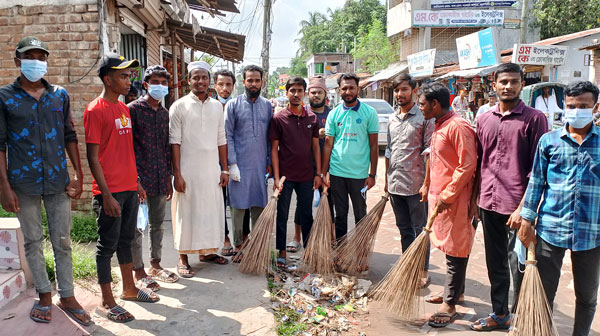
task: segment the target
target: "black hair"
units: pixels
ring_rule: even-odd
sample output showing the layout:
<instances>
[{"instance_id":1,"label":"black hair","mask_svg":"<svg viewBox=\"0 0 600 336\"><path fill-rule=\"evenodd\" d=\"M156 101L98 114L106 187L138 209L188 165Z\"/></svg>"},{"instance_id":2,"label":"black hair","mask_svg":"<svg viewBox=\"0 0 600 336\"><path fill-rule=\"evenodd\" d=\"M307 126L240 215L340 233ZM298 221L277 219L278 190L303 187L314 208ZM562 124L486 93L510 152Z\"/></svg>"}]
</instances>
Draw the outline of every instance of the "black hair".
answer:
<instances>
[{"instance_id":1,"label":"black hair","mask_svg":"<svg viewBox=\"0 0 600 336\"><path fill-rule=\"evenodd\" d=\"M146 69L143 80L144 82L148 82L153 75L157 76L167 78L165 79L170 80L171 75L170 74L164 67L157 65L150 67Z\"/></svg>"},{"instance_id":2,"label":"black hair","mask_svg":"<svg viewBox=\"0 0 600 336\"><path fill-rule=\"evenodd\" d=\"M220 70L216 72L215 72L213 76L214 77L215 85L219 76L229 77L232 78L233 83L235 86L236 80L235 76L231 71L227 70Z\"/></svg>"},{"instance_id":3,"label":"black hair","mask_svg":"<svg viewBox=\"0 0 600 336\"><path fill-rule=\"evenodd\" d=\"M113 73L117 70L110 68L104 71L100 74L99 75L100 78L103 83L104 85L105 83L105 76L109 76L109 77L113 75Z\"/></svg>"},{"instance_id":4,"label":"black hair","mask_svg":"<svg viewBox=\"0 0 600 336\"><path fill-rule=\"evenodd\" d=\"M138 92L138 91L132 84L130 87L130 91L129 89L128 95L131 94L135 95L137 98Z\"/></svg>"},{"instance_id":5,"label":"black hair","mask_svg":"<svg viewBox=\"0 0 600 336\"><path fill-rule=\"evenodd\" d=\"M427 101L432 102L433 100L437 100L443 109L448 109L450 106L450 93L447 87L439 83L430 83L422 85L419 90L419 95L423 95Z\"/></svg>"},{"instance_id":6,"label":"black hair","mask_svg":"<svg viewBox=\"0 0 600 336\"><path fill-rule=\"evenodd\" d=\"M245 67L244 68L242 72L243 72L243 78L245 81L246 77L246 73L249 72L259 72L261 80L263 79L264 70L260 67L256 65L249 65Z\"/></svg>"},{"instance_id":7,"label":"black hair","mask_svg":"<svg viewBox=\"0 0 600 336\"><path fill-rule=\"evenodd\" d=\"M501 63L497 68L495 72L494 79L494 81L496 81L501 73L518 73L521 79L523 79L523 75L524 75L522 68L518 64L512 63Z\"/></svg>"},{"instance_id":8,"label":"black hair","mask_svg":"<svg viewBox=\"0 0 600 336\"><path fill-rule=\"evenodd\" d=\"M394 89L403 82L407 82L411 88L411 89L415 89L417 85L417 82L407 73L402 73L394 80L392 85L392 89Z\"/></svg>"},{"instance_id":9,"label":"black hair","mask_svg":"<svg viewBox=\"0 0 600 336\"><path fill-rule=\"evenodd\" d=\"M565 90L565 96L574 97L579 96L588 92L592 93L594 98L594 102L598 102L599 92L598 87L589 81L578 81L568 84Z\"/></svg>"},{"instance_id":10,"label":"black hair","mask_svg":"<svg viewBox=\"0 0 600 336\"><path fill-rule=\"evenodd\" d=\"M355 81L357 86L359 85L359 78L356 74L352 73L344 73L339 77L337 81L338 85L341 85L342 80L353 80Z\"/></svg>"},{"instance_id":11,"label":"black hair","mask_svg":"<svg viewBox=\"0 0 600 336\"><path fill-rule=\"evenodd\" d=\"M295 76L294 77L290 77L287 81L285 87L287 92L292 86L297 85L302 85L304 89L304 91L306 91L307 85L306 81L303 78Z\"/></svg>"}]
</instances>

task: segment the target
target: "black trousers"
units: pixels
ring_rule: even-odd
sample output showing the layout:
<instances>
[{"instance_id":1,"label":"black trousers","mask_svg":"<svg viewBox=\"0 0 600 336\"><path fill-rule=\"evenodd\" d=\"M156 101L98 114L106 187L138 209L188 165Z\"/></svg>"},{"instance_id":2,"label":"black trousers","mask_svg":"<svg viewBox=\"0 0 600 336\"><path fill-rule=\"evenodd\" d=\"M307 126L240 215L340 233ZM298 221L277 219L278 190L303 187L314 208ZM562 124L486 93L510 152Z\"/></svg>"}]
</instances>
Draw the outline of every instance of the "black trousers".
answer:
<instances>
[{"instance_id":1,"label":"black trousers","mask_svg":"<svg viewBox=\"0 0 600 336\"><path fill-rule=\"evenodd\" d=\"M334 213L333 198L328 192L328 203L330 208L331 218L332 224L334 221ZM297 207L295 214L294 221L295 224L299 224L299 212ZM323 191L323 188L322 186L318 188L319 192L320 193L324 192Z\"/></svg>"},{"instance_id":2,"label":"black trousers","mask_svg":"<svg viewBox=\"0 0 600 336\"><path fill-rule=\"evenodd\" d=\"M402 252L404 253L416 238L422 232L427 220L427 202L420 202L421 198L420 194L405 196L390 194L391 205L395 216L397 226L401 235L401 240ZM425 270L429 270L429 250L426 260Z\"/></svg>"},{"instance_id":3,"label":"black trousers","mask_svg":"<svg viewBox=\"0 0 600 336\"><path fill-rule=\"evenodd\" d=\"M456 305L459 299L460 295L464 293L466 277L466 271L469 258L463 258L446 255L447 272L444 293L444 302L450 305Z\"/></svg>"},{"instance_id":4,"label":"black trousers","mask_svg":"<svg viewBox=\"0 0 600 336\"><path fill-rule=\"evenodd\" d=\"M102 195L97 195L93 197L92 206L97 216L98 236L96 257L98 281L101 284L109 283L113 281L111 274L111 260L114 253L116 252L119 265L132 263L132 242L135 236L135 232L137 224L138 202L137 191L126 191L111 194L120 205L121 213L121 217L110 217L104 211Z\"/></svg>"},{"instance_id":5,"label":"black trousers","mask_svg":"<svg viewBox=\"0 0 600 336\"><path fill-rule=\"evenodd\" d=\"M287 225L292 194L295 190L297 197L297 204L298 222L301 226L303 243L304 247L306 247L313 221L312 215L313 185L313 181L303 182L296 182L286 180L277 202L276 229L276 249L280 251L286 251Z\"/></svg>"},{"instance_id":6,"label":"black trousers","mask_svg":"<svg viewBox=\"0 0 600 336\"><path fill-rule=\"evenodd\" d=\"M514 248L516 239L518 239L516 230L512 230L506 224L510 216L491 211L480 209L480 218L483 224L483 229L485 246L486 262L489 280L491 285L491 299L493 312L497 315L504 315L508 313L509 293L511 285L511 275L514 294L513 308L515 307L522 279L522 274L519 270L518 260Z\"/></svg>"},{"instance_id":7,"label":"black trousers","mask_svg":"<svg viewBox=\"0 0 600 336\"><path fill-rule=\"evenodd\" d=\"M345 178L332 175L330 177L330 188L333 199L335 211L335 227L336 239L338 240L344 237L348 230L348 219L349 203L348 199L350 198L353 208L355 223L358 223L367 213L366 199L360 194L365 182L365 179L357 179Z\"/></svg>"}]
</instances>

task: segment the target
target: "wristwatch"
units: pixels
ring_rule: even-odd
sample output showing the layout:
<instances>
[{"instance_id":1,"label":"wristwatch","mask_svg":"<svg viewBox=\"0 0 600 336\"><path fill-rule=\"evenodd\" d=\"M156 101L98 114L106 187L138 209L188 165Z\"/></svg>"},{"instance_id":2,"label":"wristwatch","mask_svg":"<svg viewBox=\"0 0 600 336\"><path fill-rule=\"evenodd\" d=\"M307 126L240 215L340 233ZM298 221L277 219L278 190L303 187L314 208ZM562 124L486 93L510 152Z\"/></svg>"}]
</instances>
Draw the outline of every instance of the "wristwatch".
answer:
<instances>
[{"instance_id":1,"label":"wristwatch","mask_svg":"<svg viewBox=\"0 0 600 336\"><path fill-rule=\"evenodd\" d=\"M319 176L317 177L323 178L324 175L322 173L320 174L315 174L315 176Z\"/></svg>"},{"instance_id":2,"label":"wristwatch","mask_svg":"<svg viewBox=\"0 0 600 336\"><path fill-rule=\"evenodd\" d=\"M222 174L230 175L229 171L225 170L221 171Z\"/></svg>"},{"instance_id":3,"label":"wristwatch","mask_svg":"<svg viewBox=\"0 0 600 336\"><path fill-rule=\"evenodd\" d=\"M376 178L376 174L368 174L368 176L372 178Z\"/></svg>"}]
</instances>

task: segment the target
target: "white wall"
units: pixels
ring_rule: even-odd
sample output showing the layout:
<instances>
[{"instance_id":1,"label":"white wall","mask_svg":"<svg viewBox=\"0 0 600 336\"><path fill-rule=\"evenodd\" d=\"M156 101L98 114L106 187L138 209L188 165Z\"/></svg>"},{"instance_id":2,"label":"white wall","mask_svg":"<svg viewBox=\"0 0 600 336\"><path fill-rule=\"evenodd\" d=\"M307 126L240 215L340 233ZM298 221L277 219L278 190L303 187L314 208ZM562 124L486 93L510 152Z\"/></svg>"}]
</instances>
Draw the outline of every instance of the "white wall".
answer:
<instances>
[{"instance_id":1,"label":"white wall","mask_svg":"<svg viewBox=\"0 0 600 336\"><path fill-rule=\"evenodd\" d=\"M587 66L584 66L584 55L591 53L587 50L579 50L581 47L592 44L594 39L600 39L600 33L556 44L562 46L568 46L567 57L566 63L563 65L558 67L558 81L566 84L573 81L584 80L590 80L590 71L591 67ZM550 76L550 66L545 66L543 76ZM582 72L579 77L574 76L576 71Z\"/></svg>"},{"instance_id":2,"label":"white wall","mask_svg":"<svg viewBox=\"0 0 600 336\"><path fill-rule=\"evenodd\" d=\"M70 5L93 4L97 4L97 0L0 0L0 8L10 8L16 6L36 6L57 5Z\"/></svg>"}]
</instances>

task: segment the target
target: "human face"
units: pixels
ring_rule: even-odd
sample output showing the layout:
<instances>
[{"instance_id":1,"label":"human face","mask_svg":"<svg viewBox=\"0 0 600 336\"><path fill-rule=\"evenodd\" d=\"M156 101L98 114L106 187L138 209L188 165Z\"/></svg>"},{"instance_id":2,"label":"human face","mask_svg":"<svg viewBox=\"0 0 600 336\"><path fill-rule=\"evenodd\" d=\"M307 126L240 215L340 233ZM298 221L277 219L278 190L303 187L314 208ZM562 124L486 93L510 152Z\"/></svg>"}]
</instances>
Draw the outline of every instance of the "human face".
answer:
<instances>
[{"instance_id":1,"label":"human face","mask_svg":"<svg viewBox=\"0 0 600 336\"><path fill-rule=\"evenodd\" d=\"M394 97L397 104L401 106L405 106L411 104L413 101L413 96L416 92L416 88L414 89L411 88L408 82L402 80L394 89Z\"/></svg>"},{"instance_id":2,"label":"human face","mask_svg":"<svg viewBox=\"0 0 600 336\"><path fill-rule=\"evenodd\" d=\"M145 81L144 86L147 90L149 86L150 85L159 85L168 86L169 82L169 80L165 77L156 75L152 75L148 80L147 84Z\"/></svg>"},{"instance_id":3,"label":"human face","mask_svg":"<svg viewBox=\"0 0 600 336\"><path fill-rule=\"evenodd\" d=\"M440 106L438 102L434 100L430 102L425 98L425 95L421 95L419 98L418 102L418 106L421 111L423 114L424 118L428 120L436 117L439 111Z\"/></svg>"},{"instance_id":4,"label":"human face","mask_svg":"<svg viewBox=\"0 0 600 336\"><path fill-rule=\"evenodd\" d=\"M117 69L104 76L105 82L104 80L105 86L114 92L126 96L129 92L130 88L130 84L131 70L129 69Z\"/></svg>"},{"instance_id":5,"label":"human face","mask_svg":"<svg viewBox=\"0 0 600 336\"><path fill-rule=\"evenodd\" d=\"M545 87L541 90L543 90L543 94L544 96L548 96L550 91L550 88L549 87Z\"/></svg>"},{"instance_id":6,"label":"human face","mask_svg":"<svg viewBox=\"0 0 600 336\"><path fill-rule=\"evenodd\" d=\"M590 92L586 92L578 96L565 96L565 105L567 109L574 109L578 108L581 109L585 109L594 108L593 113L597 112L599 108L599 104L594 100L594 95Z\"/></svg>"},{"instance_id":7,"label":"human face","mask_svg":"<svg viewBox=\"0 0 600 336\"><path fill-rule=\"evenodd\" d=\"M195 69L190 72L189 77L189 83L192 89L192 91L196 96L206 94L208 90L210 82L210 76L207 70L201 69Z\"/></svg>"},{"instance_id":8,"label":"human face","mask_svg":"<svg viewBox=\"0 0 600 336\"><path fill-rule=\"evenodd\" d=\"M260 73L257 71L247 71L245 75L246 78L243 81L246 90L250 92L252 94L258 96L261 90L262 86L262 81Z\"/></svg>"},{"instance_id":9,"label":"human face","mask_svg":"<svg viewBox=\"0 0 600 336\"><path fill-rule=\"evenodd\" d=\"M24 59L31 60L36 60L44 62L47 62L48 54L44 51L40 49L32 49L25 52L20 55L20 59L15 57L14 60L15 64L19 69L21 66L21 59L26 60Z\"/></svg>"},{"instance_id":10,"label":"human face","mask_svg":"<svg viewBox=\"0 0 600 336\"><path fill-rule=\"evenodd\" d=\"M305 95L305 91L303 85L299 84L293 84L286 92L286 97L288 98L289 102L290 105L295 107L300 106Z\"/></svg>"},{"instance_id":11,"label":"human face","mask_svg":"<svg viewBox=\"0 0 600 336\"><path fill-rule=\"evenodd\" d=\"M312 88L308 91L310 107L315 108L319 108L325 105L326 92L323 89L319 88Z\"/></svg>"},{"instance_id":12,"label":"human face","mask_svg":"<svg viewBox=\"0 0 600 336\"><path fill-rule=\"evenodd\" d=\"M492 106L496 105L497 101L497 99L494 95L493 97L489 97L489 105Z\"/></svg>"},{"instance_id":13,"label":"human face","mask_svg":"<svg viewBox=\"0 0 600 336\"><path fill-rule=\"evenodd\" d=\"M344 102L348 105L355 103L358 97L358 87L356 83L353 79L345 79L341 81L339 88L339 92Z\"/></svg>"},{"instance_id":14,"label":"human face","mask_svg":"<svg viewBox=\"0 0 600 336\"><path fill-rule=\"evenodd\" d=\"M522 89L523 84L521 76L518 72L505 72L499 74L496 80L492 85L498 96L499 102L505 102L509 103L519 101L519 95Z\"/></svg>"},{"instance_id":15,"label":"human face","mask_svg":"<svg viewBox=\"0 0 600 336\"><path fill-rule=\"evenodd\" d=\"M128 104L133 101L137 98L135 94L132 94L128 93L125 97L125 103Z\"/></svg>"},{"instance_id":16,"label":"human face","mask_svg":"<svg viewBox=\"0 0 600 336\"><path fill-rule=\"evenodd\" d=\"M215 89L217 93L220 97L225 99L229 98L232 92L233 88L233 79L228 76L220 75L216 78Z\"/></svg>"}]
</instances>

